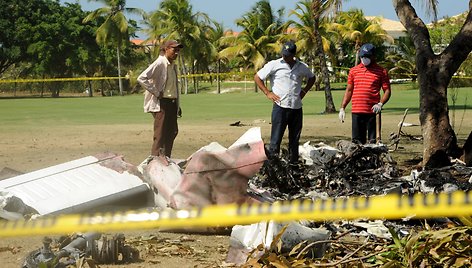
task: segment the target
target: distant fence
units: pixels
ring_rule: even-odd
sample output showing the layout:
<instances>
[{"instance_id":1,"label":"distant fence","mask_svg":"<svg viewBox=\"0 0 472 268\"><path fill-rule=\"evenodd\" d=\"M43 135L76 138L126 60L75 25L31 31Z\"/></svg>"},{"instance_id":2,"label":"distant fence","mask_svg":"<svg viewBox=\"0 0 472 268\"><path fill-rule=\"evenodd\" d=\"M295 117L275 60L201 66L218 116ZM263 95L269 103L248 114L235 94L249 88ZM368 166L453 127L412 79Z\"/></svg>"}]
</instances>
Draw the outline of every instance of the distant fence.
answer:
<instances>
[{"instance_id":1,"label":"distant fence","mask_svg":"<svg viewBox=\"0 0 472 268\"><path fill-rule=\"evenodd\" d=\"M120 94L119 85L118 81L120 77L77 77L73 78L56 78L34 79L0 79L0 97L9 97L32 96L38 97L49 96L69 95L86 96L111 96ZM181 89L182 93L198 93L202 91L220 93L235 91L255 91L257 90L253 81L254 72L249 72L211 73L180 75L181 80ZM124 94L129 94L138 93L142 91L136 80L136 77L122 76L122 83ZM348 68L337 68L335 69L330 69L330 82L347 82ZM472 77L454 76L449 87L472 87ZM409 74L392 74L391 81L395 83L411 82L412 78L403 78ZM319 70L314 70L319 78Z\"/></svg>"},{"instance_id":2,"label":"distant fence","mask_svg":"<svg viewBox=\"0 0 472 268\"><path fill-rule=\"evenodd\" d=\"M36 79L0 79L0 97L5 96L11 96L15 97L24 96L37 96L39 97L48 96L52 94L83 95L96 96L94 95L111 96L120 94L119 85L119 81L120 77L77 77L75 78L58 78ZM197 93L201 90L211 90L218 94L218 88L222 91L234 88L241 90L247 90L254 91L253 72L234 72L232 73L213 73L180 75L181 80L181 89L183 93ZM138 93L142 90L136 81L137 77L122 76L123 93L128 94Z\"/></svg>"}]
</instances>

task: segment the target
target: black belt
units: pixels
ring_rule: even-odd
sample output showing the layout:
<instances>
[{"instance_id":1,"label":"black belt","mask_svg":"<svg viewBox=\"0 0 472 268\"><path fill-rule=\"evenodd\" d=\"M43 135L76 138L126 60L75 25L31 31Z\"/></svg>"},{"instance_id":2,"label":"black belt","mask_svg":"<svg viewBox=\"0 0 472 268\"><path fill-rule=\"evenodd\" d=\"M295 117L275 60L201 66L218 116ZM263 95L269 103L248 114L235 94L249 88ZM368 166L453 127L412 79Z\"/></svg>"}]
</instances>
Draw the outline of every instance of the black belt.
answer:
<instances>
[{"instance_id":1,"label":"black belt","mask_svg":"<svg viewBox=\"0 0 472 268\"><path fill-rule=\"evenodd\" d=\"M162 98L161 101L169 103L176 103L177 101L177 99L173 98Z\"/></svg>"}]
</instances>

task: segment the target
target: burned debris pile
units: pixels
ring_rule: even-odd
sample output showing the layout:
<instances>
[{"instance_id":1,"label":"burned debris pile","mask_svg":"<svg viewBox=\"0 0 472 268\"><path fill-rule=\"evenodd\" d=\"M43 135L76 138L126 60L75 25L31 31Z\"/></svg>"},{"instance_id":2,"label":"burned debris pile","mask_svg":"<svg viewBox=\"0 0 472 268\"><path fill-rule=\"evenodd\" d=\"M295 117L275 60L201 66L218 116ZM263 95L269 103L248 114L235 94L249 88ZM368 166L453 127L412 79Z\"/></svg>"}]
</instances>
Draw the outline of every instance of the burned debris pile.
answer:
<instances>
[{"instance_id":1,"label":"burned debris pile","mask_svg":"<svg viewBox=\"0 0 472 268\"><path fill-rule=\"evenodd\" d=\"M416 188L421 192L425 193L438 192L451 192L460 190L463 191L468 191L472 189L472 168L468 167L457 161L451 166L441 168L433 169L427 169L417 174L417 180L418 184Z\"/></svg>"},{"instance_id":2,"label":"burned debris pile","mask_svg":"<svg viewBox=\"0 0 472 268\"><path fill-rule=\"evenodd\" d=\"M303 158L303 162L296 166L288 164L283 153L281 158L272 156L265 162L261 170L250 182L257 188L262 188L273 194L278 199L293 199L305 195L312 195L316 193L326 196L335 197L355 195L372 195L379 194L390 185L400 182L399 173L395 162L388 153L388 149L384 146L364 146L341 140L337 145L338 149L322 144L317 148L305 143L303 152L307 152Z\"/></svg>"},{"instance_id":3,"label":"burned debris pile","mask_svg":"<svg viewBox=\"0 0 472 268\"><path fill-rule=\"evenodd\" d=\"M370 196L394 193L409 195L416 193L433 193L461 191L470 191L472 187L472 168L457 160L453 160L453 166L435 169L414 170L408 175L402 175L386 145L368 145L364 146L345 141L338 141L336 148L321 144L312 147L308 142L299 148L303 162L296 166L289 164L285 153L280 157L269 156L260 171L250 181L250 193L267 202L280 200L340 198L356 196ZM303 222L303 225L318 230L328 230L330 235L326 240L313 242L309 241L302 241L288 252L269 247L259 247L251 252L246 263L265 263L291 265L302 263L308 266L345 267L372 265L372 267L389 266L402 267L406 262L411 267L469 267L472 253L468 246L472 233L472 217L450 218L439 218L420 220L413 217L395 220L377 220L361 219L348 221L340 219L335 221L319 222ZM306 254L311 245L325 244L329 245L323 253L323 258L314 259Z\"/></svg>"},{"instance_id":4,"label":"burned debris pile","mask_svg":"<svg viewBox=\"0 0 472 268\"><path fill-rule=\"evenodd\" d=\"M298 198L325 197L368 196L395 193L411 194L415 192L427 193L460 190L470 190L472 186L472 168L467 167L458 161L452 166L439 169L433 169L418 171L413 169L410 175L402 177L400 171L385 145L361 145L352 143L348 141L337 141L336 148L321 144L312 147L309 143L299 146L303 162L298 165L292 165L288 163L286 155L283 153L281 157L269 156L260 171L250 181L251 189L259 189L253 195L260 194L261 190L269 194L276 200L289 200Z\"/></svg>"}]
</instances>

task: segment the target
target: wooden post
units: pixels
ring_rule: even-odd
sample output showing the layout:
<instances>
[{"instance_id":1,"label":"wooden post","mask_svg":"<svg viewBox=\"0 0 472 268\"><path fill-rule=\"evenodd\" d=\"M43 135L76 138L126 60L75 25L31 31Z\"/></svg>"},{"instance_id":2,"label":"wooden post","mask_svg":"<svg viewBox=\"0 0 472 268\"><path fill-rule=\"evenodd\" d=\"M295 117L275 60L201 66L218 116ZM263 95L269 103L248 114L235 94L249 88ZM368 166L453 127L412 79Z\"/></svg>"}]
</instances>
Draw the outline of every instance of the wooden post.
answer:
<instances>
[{"instance_id":1,"label":"wooden post","mask_svg":"<svg viewBox=\"0 0 472 268\"><path fill-rule=\"evenodd\" d=\"M380 112L376 114L376 143L379 144L381 143L381 114Z\"/></svg>"}]
</instances>

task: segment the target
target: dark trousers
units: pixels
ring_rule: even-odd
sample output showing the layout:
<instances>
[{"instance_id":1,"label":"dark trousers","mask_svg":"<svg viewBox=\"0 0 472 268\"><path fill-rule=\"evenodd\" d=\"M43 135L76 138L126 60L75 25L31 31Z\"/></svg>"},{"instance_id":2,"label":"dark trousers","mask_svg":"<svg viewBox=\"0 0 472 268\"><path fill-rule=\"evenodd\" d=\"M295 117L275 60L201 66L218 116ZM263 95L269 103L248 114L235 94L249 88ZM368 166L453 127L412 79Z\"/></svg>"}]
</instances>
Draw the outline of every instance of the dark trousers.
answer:
<instances>
[{"instance_id":1,"label":"dark trousers","mask_svg":"<svg viewBox=\"0 0 472 268\"><path fill-rule=\"evenodd\" d=\"M352 113L352 141L356 143L364 144L369 143L376 143L376 114L372 114Z\"/></svg>"},{"instance_id":2,"label":"dark trousers","mask_svg":"<svg viewBox=\"0 0 472 268\"><path fill-rule=\"evenodd\" d=\"M151 155L157 156L163 154L168 157L171 157L171 152L173 147L174 141L178 133L177 114L177 101L174 99L168 99L164 98L160 100L160 112L156 112L152 113L154 120L154 130L153 143L151 151Z\"/></svg>"},{"instance_id":3,"label":"dark trousers","mask_svg":"<svg viewBox=\"0 0 472 268\"><path fill-rule=\"evenodd\" d=\"M289 137L288 135L289 142L288 146L289 158L290 163L297 163L299 156L299 141L301 134L303 122L303 113L302 108L296 109L283 108L275 104L273 106L271 122L271 134L270 145L269 149L271 154L279 154L281 142L284 135L285 130L288 125Z\"/></svg>"}]
</instances>

